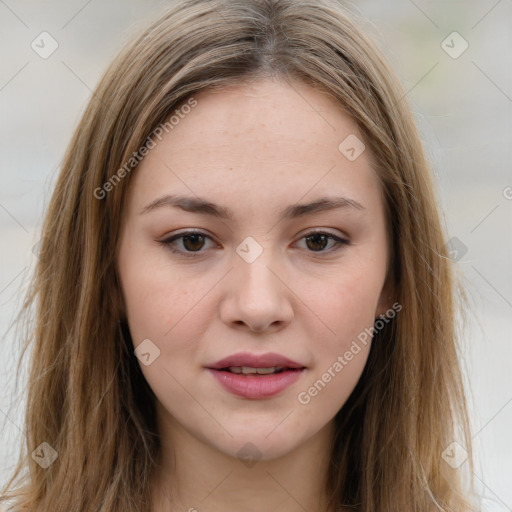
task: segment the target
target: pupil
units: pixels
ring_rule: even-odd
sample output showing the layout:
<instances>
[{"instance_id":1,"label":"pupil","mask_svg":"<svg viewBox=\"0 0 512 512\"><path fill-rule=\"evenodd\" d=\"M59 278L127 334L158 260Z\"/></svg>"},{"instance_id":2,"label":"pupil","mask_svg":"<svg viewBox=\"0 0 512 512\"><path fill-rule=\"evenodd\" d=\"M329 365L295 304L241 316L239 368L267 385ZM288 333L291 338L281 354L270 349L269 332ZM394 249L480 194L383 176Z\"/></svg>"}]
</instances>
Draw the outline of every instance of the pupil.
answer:
<instances>
[{"instance_id":1,"label":"pupil","mask_svg":"<svg viewBox=\"0 0 512 512\"><path fill-rule=\"evenodd\" d=\"M201 249L202 245L203 244L204 244L204 236L200 234L192 234L194 235L190 235L184 236L183 241L184 246L189 250L193 251ZM196 241L192 243L192 247L190 247L190 244L187 244L187 240L191 240L190 239ZM199 243L199 247L195 246L194 248L194 243L197 243L198 238L199 239L203 239Z\"/></svg>"},{"instance_id":2,"label":"pupil","mask_svg":"<svg viewBox=\"0 0 512 512\"><path fill-rule=\"evenodd\" d=\"M324 249L326 245L327 241L327 236L322 234L316 234L314 235L313 235L306 237L307 242L308 242L315 239L321 238L322 240L321 246L320 249Z\"/></svg>"}]
</instances>

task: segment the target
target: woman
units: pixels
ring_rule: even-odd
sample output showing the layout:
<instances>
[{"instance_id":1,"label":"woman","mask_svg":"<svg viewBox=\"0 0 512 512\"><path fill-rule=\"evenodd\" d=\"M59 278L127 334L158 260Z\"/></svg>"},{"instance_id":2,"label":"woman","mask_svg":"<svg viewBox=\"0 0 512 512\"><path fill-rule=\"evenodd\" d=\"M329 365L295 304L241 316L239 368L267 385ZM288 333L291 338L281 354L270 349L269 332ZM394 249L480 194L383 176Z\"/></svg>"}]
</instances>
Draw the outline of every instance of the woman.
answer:
<instances>
[{"instance_id":1,"label":"woman","mask_svg":"<svg viewBox=\"0 0 512 512\"><path fill-rule=\"evenodd\" d=\"M158 18L116 58L99 84L69 146L45 221L37 270L25 308L37 305L26 415L26 457L20 461L4 499L12 498L9 510L65 511L263 510L454 511L473 510L461 472L472 474L471 441L457 356L453 278L428 166L404 93L380 52L336 0L185 0ZM29 476L19 477L28 465Z\"/></svg>"}]
</instances>

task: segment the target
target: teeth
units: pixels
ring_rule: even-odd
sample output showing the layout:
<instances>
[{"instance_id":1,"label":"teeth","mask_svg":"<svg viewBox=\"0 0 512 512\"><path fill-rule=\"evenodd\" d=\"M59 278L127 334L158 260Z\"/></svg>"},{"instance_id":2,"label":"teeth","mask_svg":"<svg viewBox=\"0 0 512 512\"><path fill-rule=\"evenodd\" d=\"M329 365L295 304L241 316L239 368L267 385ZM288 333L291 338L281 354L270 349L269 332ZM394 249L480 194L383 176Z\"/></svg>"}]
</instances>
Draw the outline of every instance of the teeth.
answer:
<instances>
[{"instance_id":1,"label":"teeth","mask_svg":"<svg viewBox=\"0 0 512 512\"><path fill-rule=\"evenodd\" d=\"M258 373L258 370L259 369L250 367L244 366L242 368L242 373L247 374L254 374Z\"/></svg>"},{"instance_id":2,"label":"teeth","mask_svg":"<svg viewBox=\"0 0 512 512\"><path fill-rule=\"evenodd\" d=\"M271 374L275 372L282 369L282 367L255 368L251 367L244 366L242 367L229 367L229 371L236 374L242 374L242 373L246 375L251 374L261 374L259 375Z\"/></svg>"},{"instance_id":3,"label":"teeth","mask_svg":"<svg viewBox=\"0 0 512 512\"><path fill-rule=\"evenodd\" d=\"M256 370L258 374L270 374L275 372L277 368L278 367L272 367L268 368L257 368Z\"/></svg>"}]
</instances>

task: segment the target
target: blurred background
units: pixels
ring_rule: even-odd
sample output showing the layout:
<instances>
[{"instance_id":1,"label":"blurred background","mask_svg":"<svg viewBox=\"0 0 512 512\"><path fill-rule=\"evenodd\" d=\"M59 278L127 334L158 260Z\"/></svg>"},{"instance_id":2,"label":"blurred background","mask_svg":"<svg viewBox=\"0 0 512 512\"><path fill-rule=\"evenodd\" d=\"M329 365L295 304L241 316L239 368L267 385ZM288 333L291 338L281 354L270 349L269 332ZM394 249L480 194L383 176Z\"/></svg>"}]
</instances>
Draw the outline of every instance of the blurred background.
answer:
<instances>
[{"instance_id":1,"label":"blurred background","mask_svg":"<svg viewBox=\"0 0 512 512\"><path fill-rule=\"evenodd\" d=\"M468 387L476 458L474 475L484 511L512 511L512 313L512 0L451 1L416 0L360 0L347 4L364 19L368 33L379 41L402 81L419 126L437 179L439 197L450 238L450 249L469 298L470 308L464 321L463 364ZM0 0L0 150L0 331L1 335L0 374L0 484L5 482L14 465L23 433L23 382L15 389L15 373L19 352L12 329L8 331L20 304L26 282L36 260L40 225L67 143L104 69L126 41L146 20L171 2L152 0L77 0L38 2L31 0Z\"/></svg>"}]
</instances>

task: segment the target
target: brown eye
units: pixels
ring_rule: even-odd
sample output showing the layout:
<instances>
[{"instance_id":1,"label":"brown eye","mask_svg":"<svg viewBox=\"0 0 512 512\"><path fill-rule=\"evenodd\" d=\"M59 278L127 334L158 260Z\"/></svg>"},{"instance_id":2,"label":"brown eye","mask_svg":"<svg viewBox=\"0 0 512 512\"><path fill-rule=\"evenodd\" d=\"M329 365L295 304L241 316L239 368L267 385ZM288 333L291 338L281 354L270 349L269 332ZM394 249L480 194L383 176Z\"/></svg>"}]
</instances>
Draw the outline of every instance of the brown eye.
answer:
<instances>
[{"instance_id":1,"label":"brown eye","mask_svg":"<svg viewBox=\"0 0 512 512\"><path fill-rule=\"evenodd\" d=\"M204 244L205 236L198 234L193 234L182 237L183 241L183 246L189 251L195 252L201 249Z\"/></svg>"},{"instance_id":2,"label":"brown eye","mask_svg":"<svg viewBox=\"0 0 512 512\"><path fill-rule=\"evenodd\" d=\"M332 252L331 249L334 250L340 249L342 245L348 245L349 241L327 232L313 232L301 238L306 240L306 246L309 251L314 252L321 253L325 253ZM334 241L327 250L324 249L329 245L329 241Z\"/></svg>"},{"instance_id":3,"label":"brown eye","mask_svg":"<svg viewBox=\"0 0 512 512\"><path fill-rule=\"evenodd\" d=\"M321 252L325 248L328 242L329 237L323 234L316 234L306 237L307 247L314 251L320 250Z\"/></svg>"},{"instance_id":4,"label":"brown eye","mask_svg":"<svg viewBox=\"0 0 512 512\"><path fill-rule=\"evenodd\" d=\"M161 244L169 249L173 252L185 256L199 256L206 251L202 250L205 246L206 241L211 238L207 235L200 232L191 231L189 232L183 232L160 241ZM180 241L181 242L180 247L176 247Z\"/></svg>"}]
</instances>

